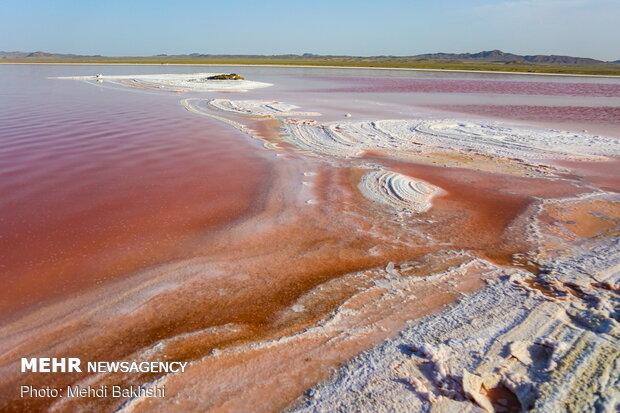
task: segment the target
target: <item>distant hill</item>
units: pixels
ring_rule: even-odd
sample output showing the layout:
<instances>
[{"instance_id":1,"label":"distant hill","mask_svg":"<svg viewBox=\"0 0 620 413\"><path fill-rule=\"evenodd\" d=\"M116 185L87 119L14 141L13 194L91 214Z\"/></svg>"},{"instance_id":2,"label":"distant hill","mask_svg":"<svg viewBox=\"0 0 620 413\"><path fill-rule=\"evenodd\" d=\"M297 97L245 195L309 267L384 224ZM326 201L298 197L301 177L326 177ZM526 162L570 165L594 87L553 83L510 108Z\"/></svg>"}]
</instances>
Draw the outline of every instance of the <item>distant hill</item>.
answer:
<instances>
[{"instance_id":1,"label":"distant hill","mask_svg":"<svg viewBox=\"0 0 620 413\"><path fill-rule=\"evenodd\" d=\"M595 59L588 58L554 55L519 55L510 53L506 53L499 50L492 50L490 51L484 51L476 53L465 53L461 54L443 53L425 54L413 56L411 58L438 60L459 60L464 62L471 61L495 63L528 63L551 64L577 64L586 65L607 63L607 62Z\"/></svg>"},{"instance_id":2,"label":"distant hill","mask_svg":"<svg viewBox=\"0 0 620 413\"><path fill-rule=\"evenodd\" d=\"M103 57L100 55L86 55L66 54L50 53L41 51L31 52L24 52L18 51L8 52L0 51L0 59L67 59L73 59L92 58L96 57L99 58Z\"/></svg>"},{"instance_id":3,"label":"distant hill","mask_svg":"<svg viewBox=\"0 0 620 413\"><path fill-rule=\"evenodd\" d=\"M196 53L186 54L160 54L149 56L110 56L51 53L42 51L30 52L0 52L0 63L40 63L81 64L85 63L96 64L185 64L189 65L208 64L226 65L230 64L251 65L274 65L285 66L292 65L338 67L401 68L424 70L459 70L474 71L478 70L502 72L547 73L610 76L620 76L620 61L610 62L587 58L551 55L520 55L494 50L475 53L439 53L410 56L362 56L320 55L311 53L271 55L233 55Z\"/></svg>"},{"instance_id":4,"label":"distant hill","mask_svg":"<svg viewBox=\"0 0 620 413\"><path fill-rule=\"evenodd\" d=\"M398 59L403 59L421 61L443 61L471 63L525 64L582 65L592 65L613 63L619 64L620 60L609 62L589 58L555 55L520 55L504 52L500 50L492 50L475 53L437 53L408 56L372 56L368 57L358 56L346 56L320 55L309 53L301 55L292 54L272 55L231 55L194 53L190 54L176 55L159 54L153 57L176 59L230 59L253 58L302 59L336 59L340 58L353 59L379 59L383 60ZM0 59L22 59L26 60L107 58L100 55L85 55L50 53L41 51L31 52L23 52L19 51L9 52L0 51ZM147 56L123 57L126 58L147 58Z\"/></svg>"}]
</instances>

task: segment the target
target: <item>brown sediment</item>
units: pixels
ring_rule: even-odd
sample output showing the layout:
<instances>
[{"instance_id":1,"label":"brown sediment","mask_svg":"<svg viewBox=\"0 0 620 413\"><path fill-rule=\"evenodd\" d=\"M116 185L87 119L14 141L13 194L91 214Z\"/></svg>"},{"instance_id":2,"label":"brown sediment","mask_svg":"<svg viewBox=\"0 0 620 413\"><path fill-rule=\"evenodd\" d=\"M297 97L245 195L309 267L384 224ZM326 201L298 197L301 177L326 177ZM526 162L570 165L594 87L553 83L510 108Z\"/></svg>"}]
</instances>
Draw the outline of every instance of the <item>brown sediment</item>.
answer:
<instances>
[{"instance_id":1,"label":"brown sediment","mask_svg":"<svg viewBox=\"0 0 620 413\"><path fill-rule=\"evenodd\" d=\"M467 247L472 250L477 251L484 257L501 265L510 265L514 261L513 254L527 251L532 247L525 232L506 231L517 217L524 213L533 202L533 197L546 198L564 197L586 192L573 182L519 177L481 172L466 169L438 167L428 165L405 163L393 160L372 159L386 165L398 172L422 179L445 190L448 194L436 198L434 202L435 213L442 211L467 211L471 218L457 226L450 228L442 228L441 235L444 242L453 242L463 237L468 238ZM520 231L528 231L522 227Z\"/></svg>"},{"instance_id":2,"label":"brown sediment","mask_svg":"<svg viewBox=\"0 0 620 413\"><path fill-rule=\"evenodd\" d=\"M546 297L553 300L566 300L568 293L563 289L553 288L553 286L541 281L535 277L524 278L524 280L518 284L520 284L527 289L536 291Z\"/></svg>"},{"instance_id":3,"label":"brown sediment","mask_svg":"<svg viewBox=\"0 0 620 413\"><path fill-rule=\"evenodd\" d=\"M109 315L114 324L92 319L89 323L98 325L97 332L87 333L98 343L85 338L77 342L61 345L56 354L91 360L127 359L131 354L165 339L211 327L233 324L240 330L230 334L197 336L175 345L169 359L194 360L207 354L214 348L224 348L288 335L307 327L356 292L355 288L368 288L367 282L341 285L311 306L309 312L286 322L274 317L299 297L321 284L348 274L393 262L417 261L435 250L462 249L493 256L506 228L523 210L528 198L521 197L517 207L506 210L505 206L515 200L514 196L492 198L487 191L489 209L481 215L478 211L479 194L470 191L456 192L421 217L420 228L436 237L450 239L449 246L412 237L409 243L396 242L393 234L400 233L407 242L407 231L388 221L379 225L376 219L386 213L367 209L369 203L349 183L351 170L322 164L307 167L315 171L310 192L320 203L292 213L289 208L297 203L285 194L296 186L296 179L284 179L279 197L273 193L267 199L264 212L256 218L256 224L251 220L211 238L211 250L205 249L203 258L155 269L123 282L128 286L115 293L101 293L105 297L120 295L117 303L104 304L95 299L89 306ZM33 330L10 329L5 337L12 340L12 351L2 356L3 364L23 354L37 354L44 351L48 344L40 348L39 343L53 343L65 336L83 337L79 332L89 316L75 314L59 324L34 323L32 318L18 323ZM139 295L149 288L140 284L140 278L167 280L170 292L164 288L141 305L131 308L132 299L121 292L126 289ZM302 176L303 164L288 162L288 169L279 171L278 176ZM491 219L484 229L468 233L479 219ZM445 267L442 259L419 274L428 274ZM71 383L77 376L54 376L60 385ZM153 377L140 376L124 378L130 383L141 383ZM125 314L115 314L113 308L118 305L131 306ZM21 341L33 331L37 331L38 342ZM18 376L2 385L4 389L27 377ZM503 210L500 219L492 220L490 211ZM215 271L228 275L209 280L208 274ZM186 273L196 267L195 274L179 280L177 275ZM36 376L28 376L33 385L44 382ZM381 248L376 256L367 252L378 244ZM463 234L459 237L445 236L444 231ZM515 243L507 252L521 251ZM380 333L381 338L391 334L389 329ZM50 401L39 400L41 407ZM99 401L90 407L103 406ZM54 307L47 314L54 314Z\"/></svg>"},{"instance_id":4,"label":"brown sediment","mask_svg":"<svg viewBox=\"0 0 620 413\"><path fill-rule=\"evenodd\" d=\"M193 364L190 370L182 376L168 377L163 382L170 393L168 400L142 400L133 407L138 411L165 411L173 405L183 410L205 409L209 411L228 412L242 410L250 404L256 412L280 411L292 402L303 390L326 377L332 369L339 367L343 361L383 339L387 331L393 331L402 327L405 320L404 315L419 317L452 302L459 292L469 292L480 287L480 282L474 282L480 274L474 266L463 274L462 285L455 287L444 281L422 284L410 289L408 297L387 296L382 288L364 290L347 302L341 309L348 311L346 320L336 317L322 327L303 331L284 340L264 342L259 346L237 348L207 357ZM204 377L211 378L205 382Z\"/></svg>"},{"instance_id":5,"label":"brown sediment","mask_svg":"<svg viewBox=\"0 0 620 413\"><path fill-rule=\"evenodd\" d=\"M461 262L462 258L434 259L431 253L445 249L466 250L478 255L508 262L511 252L526 252L527 242L524 237L505 240L505 231L524 210L530 201L523 195L499 194L487 175L477 177L487 183L477 192L460 189L459 182L449 186L450 177L442 174L442 168L399 165L400 170L444 186L450 194L437 200L436 207L419 217L423 222L415 225L438 239L432 242L411 238L409 243L396 242L393 234L400 233L407 242L407 231L388 221L377 224L378 218L386 212L368 209L369 203L349 184L354 169L333 167L322 163L319 167L306 165L315 171L311 192L320 203L291 215L287 211L291 206L272 194L257 224L243 223L211 239L214 247L205 257L154 270L125 281L128 290L139 295L148 288L139 284L141 278L165 280L172 285L169 292L164 290L124 314L115 315L115 305L131 305L132 299L120 296L117 304L90 303L90 307L110 316L110 322L89 319L88 314L74 315L53 328L23 320L22 325L34 326L39 342L22 342L19 328L6 335L15 339L11 353L2 356L3 364L17 359L20 354L38 354L46 350L37 343L58 343L57 356L79 357L83 360L110 360L140 358L140 351L164 339L177 337L179 341L158 356L176 360L196 360L207 355L215 348L220 350L295 334L312 325L361 289L369 289L373 277L344 283L337 282L345 275L393 262L414 261L412 268L403 270L418 275L431 274ZM291 401L303 388L322 378L337 364L398 330L404 319L423 314L392 301L371 312L378 322L389 313L401 321L389 320L384 328L344 349L340 347L330 360L312 359L286 373L287 381L305 377L299 386L292 388L288 399L281 395L272 401ZM330 280L335 283L320 291L308 311L286 319L278 315L303 295ZM425 301L416 301L413 306L432 311L456 299L455 293L439 296L427 291ZM304 346L298 345L276 356L265 349L259 365L279 359L295 362ZM154 378L147 375L128 376L112 375L96 381L111 384L139 384ZM112 407L120 401L80 400L71 401L89 409L101 409L106 405ZM17 376L1 386L6 389L25 379L36 385L50 382L34 376ZM239 369L249 369L247 356L242 352L228 361ZM308 351L325 352L327 339L312 340ZM56 376L57 385L67 385L84 376ZM184 334L231 324L233 330L220 329L183 338ZM263 385L246 390L253 394L280 393ZM80 341L62 345L57 340L67 336L83 337ZM79 333L85 323L98 325L97 332ZM374 302L382 295L375 291L361 301ZM196 273L182 280L177 278L192 268ZM299 166L288 169L290 174L302 175ZM277 217L283 224L271 223L261 230L256 230ZM218 271L227 276L209 278L209 273ZM8 406L18 410L23 406L19 400ZM381 246L376 256L367 252L377 245ZM51 400L37 400L38 406L48 406ZM465 180L475 178L473 171ZM116 296L109 291L102 296ZM367 325L367 319L357 326ZM238 403L250 401L239 398Z\"/></svg>"},{"instance_id":6,"label":"brown sediment","mask_svg":"<svg viewBox=\"0 0 620 413\"><path fill-rule=\"evenodd\" d=\"M57 351L56 356L80 357L84 360L121 359L162 339L214 326L229 324L239 325L240 333L229 336L198 340L201 346L188 345L169 355L177 359L193 359L206 354L215 346L224 347L290 333L291 326L277 322L273 327L270 318L302 293L331 278L383 262L387 257L366 257L365 251L374 244L354 237L324 233L323 227L316 228L295 220L292 228L275 228L262 234L251 230L251 238L236 243L239 249L230 244L221 264L228 267L227 279L197 282L183 281L184 285L156 294L142 305L150 307L148 312L139 306L129 309L126 314L115 314L114 307L131 305L132 299L122 296L122 288L117 303L110 303L111 308L102 312L110 314L113 324L89 319L89 314L77 314L53 328L42 320L22 320L22 326L34 327L41 341L21 342L18 328L7 332L6 339L13 340L13 350L2 356L3 362L14 360L14 355L43 352L38 343L53 343L65 336L79 336L84 323L99 323L96 335L96 343L87 339L69 345L65 352ZM180 282L174 279L188 267L198 266L201 271L210 272L198 262L171 264L172 268L150 271L140 278L164 277L170 283ZM338 177L337 171L320 172L327 188L333 186L333 176ZM327 302L312 308L318 317L331 309ZM56 378L59 384L69 384L76 376L65 375ZM216 262L219 254L214 252L202 261L205 266L210 262ZM281 202L273 202L269 215L280 212ZM149 288L138 284L131 288L139 295ZM131 377L131 383L142 383L148 376ZM95 300L86 308L95 308L106 305ZM43 379L31 375L28 379L35 385ZM323 217L317 216L314 224L322 226ZM35 402L44 407L49 401L39 400ZM241 231L221 235L225 239ZM223 297L225 305L221 305L218 295ZM247 272L240 278L236 271ZM335 301L341 300L343 296L340 292ZM14 407L19 411L21 404L17 402ZM115 297L109 290L105 295ZM47 317L55 312L50 308ZM334 231L344 229L336 225ZM351 293L344 290L344 297ZM314 240L314 246L308 240ZM302 323L297 329L307 324Z\"/></svg>"},{"instance_id":7,"label":"brown sediment","mask_svg":"<svg viewBox=\"0 0 620 413\"><path fill-rule=\"evenodd\" d=\"M620 203L616 202L594 201L589 202L582 202L566 206L549 205L546 210L548 214L560 221L562 226L582 238L587 238L597 236L602 236L611 229L616 229L620 224Z\"/></svg>"},{"instance_id":8,"label":"brown sediment","mask_svg":"<svg viewBox=\"0 0 620 413\"><path fill-rule=\"evenodd\" d=\"M113 374L87 378L83 375L54 375L53 384L48 377L15 374L18 357L48 354L52 348L56 357L80 357L83 361L149 359L194 360L186 374L164 377L167 388L166 400L140 400L134 407L139 411L169 411L171 404L182 410L232 411L257 405L257 412L283 409L305 389L326 377L332 369L361 351L396 333L408 320L439 310L462 294L478 290L492 269L471 259L476 256L503 265L514 265L514 253L526 254L533 248L527 229L528 209L536 199L575 195L584 191L575 182L521 178L462 169L419 165L382 158L367 158L407 175L424 180L448 192L436 199L430 211L400 220L363 197L356 188L363 170L359 166L304 159L297 155L274 166L272 185L248 218L211 235L195 251L195 258L175 261L152 268L33 313L3 327L2 346L10 350L0 355L0 390L6 395L20 383L63 386L88 380L100 384L143 384L158 378L152 375ZM20 400L16 398L3 401L0 407L9 412L54 406L60 410L103 411L118 407L124 400L63 400L52 406L52 399ZM279 121L247 119L243 123L260 137L278 142ZM451 276L426 283L416 283L414 278L445 271ZM402 277L404 287L399 295L387 293ZM294 303L303 303L303 311L292 311ZM317 203L307 205L307 197Z\"/></svg>"},{"instance_id":9,"label":"brown sediment","mask_svg":"<svg viewBox=\"0 0 620 413\"><path fill-rule=\"evenodd\" d=\"M546 232L556 235L568 241L574 241L580 238L603 237L616 235L620 226L620 202L616 202L598 199L590 200L577 200L570 201L551 203L544 207L544 213L541 217L541 224L545 226Z\"/></svg>"}]
</instances>

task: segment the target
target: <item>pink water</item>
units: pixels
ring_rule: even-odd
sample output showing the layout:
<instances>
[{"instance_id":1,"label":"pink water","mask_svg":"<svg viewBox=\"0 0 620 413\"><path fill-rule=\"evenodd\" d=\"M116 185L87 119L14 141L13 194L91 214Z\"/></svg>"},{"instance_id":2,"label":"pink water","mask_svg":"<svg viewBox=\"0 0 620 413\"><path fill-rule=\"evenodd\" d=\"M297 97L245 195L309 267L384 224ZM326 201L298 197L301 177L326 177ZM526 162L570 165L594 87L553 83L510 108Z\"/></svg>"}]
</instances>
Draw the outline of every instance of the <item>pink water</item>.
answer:
<instances>
[{"instance_id":1,"label":"pink water","mask_svg":"<svg viewBox=\"0 0 620 413\"><path fill-rule=\"evenodd\" d=\"M6 319L17 313L140 269L199 253L195 243L255 211L269 185L273 154L231 127L184 111L177 94L128 91L47 77L100 73L114 74L205 71L205 68L152 66L60 66L0 65L0 282L0 319ZM275 86L238 95L218 94L198 95L204 97L275 99L293 103L326 114L322 119L331 120L351 111L355 118L392 118L416 116L427 109L529 121L600 123L620 129L620 84L619 80L558 78L547 81L539 77L438 74L380 71L278 68L241 68L237 70L250 79L271 82Z\"/></svg>"},{"instance_id":2,"label":"pink water","mask_svg":"<svg viewBox=\"0 0 620 413\"><path fill-rule=\"evenodd\" d=\"M338 83L337 87L320 90L324 91L347 93L351 92L360 93L475 93L488 94L535 95L568 96L615 97L620 97L620 83L591 83L577 82L567 77L564 82L552 81L541 81L540 77L525 81L505 80L511 75L507 75L502 80L429 78L425 79L397 78L351 77L342 77L336 78L324 76L316 77L311 79Z\"/></svg>"},{"instance_id":3,"label":"pink water","mask_svg":"<svg viewBox=\"0 0 620 413\"><path fill-rule=\"evenodd\" d=\"M589 123L620 125L620 107L605 106L601 107L575 106L541 106L519 105L433 105L433 108L454 112L498 118L532 121L549 121L568 122L581 121Z\"/></svg>"},{"instance_id":4,"label":"pink water","mask_svg":"<svg viewBox=\"0 0 620 413\"><path fill-rule=\"evenodd\" d=\"M140 268L192 254L192 240L227 225L250 210L269 176L269 165L253 151L253 143L230 127L188 113L178 103L178 99L97 88L83 83L44 79L40 68L0 66L2 99L0 105L0 261L1 268L0 319L54 296L62 296Z\"/></svg>"}]
</instances>

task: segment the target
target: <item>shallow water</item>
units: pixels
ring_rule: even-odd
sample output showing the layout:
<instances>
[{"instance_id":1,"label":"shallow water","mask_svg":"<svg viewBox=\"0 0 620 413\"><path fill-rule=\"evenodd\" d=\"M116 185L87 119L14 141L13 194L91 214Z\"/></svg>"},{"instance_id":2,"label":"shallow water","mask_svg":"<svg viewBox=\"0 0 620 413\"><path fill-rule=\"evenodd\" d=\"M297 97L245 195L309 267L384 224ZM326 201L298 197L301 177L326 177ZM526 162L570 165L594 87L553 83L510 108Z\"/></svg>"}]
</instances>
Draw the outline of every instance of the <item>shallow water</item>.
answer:
<instances>
[{"instance_id":1,"label":"shallow water","mask_svg":"<svg viewBox=\"0 0 620 413\"><path fill-rule=\"evenodd\" d=\"M307 77L311 80L319 80L336 82L338 87L319 90L323 92L348 92L365 93L374 92L407 93L465 93L488 94L563 96L611 97L620 97L620 84L612 82L591 82L575 81L568 79L562 82L558 81L545 81L540 79L514 80L505 75L501 79L497 75L495 79L482 78L472 79L464 78L460 79L440 78L402 78L351 77L337 78L327 76L319 77Z\"/></svg>"},{"instance_id":2,"label":"shallow water","mask_svg":"<svg viewBox=\"0 0 620 413\"><path fill-rule=\"evenodd\" d=\"M269 177L270 167L252 142L233 129L211 120L192 116L178 104L178 99L165 95L158 96L99 88L84 83L45 79L50 74L73 73L76 68L35 66L3 66L0 77L2 96L0 111L0 222L3 289L0 293L0 317L5 318L12 313L57 294L63 295L137 269L193 253L192 240L232 222L252 209Z\"/></svg>"},{"instance_id":3,"label":"shallow water","mask_svg":"<svg viewBox=\"0 0 620 413\"><path fill-rule=\"evenodd\" d=\"M274 151L225 123L189 112L178 102L185 97L282 100L322 114L318 120L338 120L350 112L353 119L394 119L421 116L486 116L560 128L600 130L620 136L618 80L613 79L330 69L237 67L0 65L0 262L4 287L0 292L0 324L7 326L6 339L16 354L43 351L57 341L56 331L39 327L50 321L77 337L87 324L86 340L64 349L70 355L92 360L127 357L161 340L197 332L203 341L176 350L171 356L194 361L216 348L275 338L306 328L352 294L345 286L319 291L309 311L290 315L286 309L307 292L352 273L396 262L416 260L444 248L463 249L503 265L511 265L511 254L530 248L522 223L505 232L531 203L531 196L554 197L580 193L582 183L617 187L616 161L604 172L585 165L575 180L558 183L405 163L368 154L365 161L384 165L449 190L423 218L394 223L389 214L365 199L355 189L363 172L358 165L346 162L336 164L286 150ZM273 87L241 93L171 93L47 78L54 76L105 74L182 73L234 71L252 80L274 83ZM276 121L245 118L243 122L265 140L276 140L280 129ZM31 326L43 331L39 345L27 339ZM315 368L317 380L340 359L336 355L330 363ZM212 333L207 329L232 325L238 332ZM52 304L57 303L44 317L34 311ZM69 311L82 305L85 314L75 315ZM0 372L0 387L12 381ZM446 264L431 264L425 275ZM367 85L351 89L351 83Z\"/></svg>"}]
</instances>

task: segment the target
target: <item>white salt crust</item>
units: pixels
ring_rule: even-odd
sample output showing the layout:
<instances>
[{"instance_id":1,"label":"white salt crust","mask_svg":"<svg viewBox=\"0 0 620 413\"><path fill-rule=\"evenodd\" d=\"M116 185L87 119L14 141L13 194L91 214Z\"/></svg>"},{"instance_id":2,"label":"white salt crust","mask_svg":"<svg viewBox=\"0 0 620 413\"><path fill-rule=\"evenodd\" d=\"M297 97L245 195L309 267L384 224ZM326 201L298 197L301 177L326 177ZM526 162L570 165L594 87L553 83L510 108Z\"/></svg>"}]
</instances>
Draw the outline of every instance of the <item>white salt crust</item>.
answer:
<instances>
[{"instance_id":1,"label":"white salt crust","mask_svg":"<svg viewBox=\"0 0 620 413\"><path fill-rule=\"evenodd\" d=\"M447 119L418 119L416 120L390 120L328 123L321 125L314 125L301 122L287 124L288 139L300 148L320 154L339 157L356 157L370 150L384 150L393 152L456 151L512 159L583 159L602 160L608 155L620 155L620 139L585 133L579 133L549 129L530 128L491 121Z\"/></svg>"},{"instance_id":2,"label":"white salt crust","mask_svg":"<svg viewBox=\"0 0 620 413\"><path fill-rule=\"evenodd\" d=\"M209 101L209 106L215 109L244 115L264 117L275 117L279 116L283 117L296 116L321 116L316 112L297 111L298 106L286 103L274 101L250 100L240 100L214 99Z\"/></svg>"},{"instance_id":3,"label":"white salt crust","mask_svg":"<svg viewBox=\"0 0 620 413\"><path fill-rule=\"evenodd\" d=\"M405 175L380 169L366 173L362 178L358 187L364 196L374 201L382 204L401 212L409 212L420 213L429 210L432 206L432 199L436 196L444 192L441 188L437 187L419 179L415 179Z\"/></svg>"},{"instance_id":4,"label":"white salt crust","mask_svg":"<svg viewBox=\"0 0 620 413\"><path fill-rule=\"evenodd\" d=\"M271 86L273 84L246 80L206 80L211 76L220 74L222 73L194 73L192 74L163 74L141 75L100 75L68 77L56 77L55 79L79 80L86 81L109 82L132 87L155 88L164 90L177 91L181 90L205 92L210 91L244 91Z\"/></svg>"}]
</instances>

